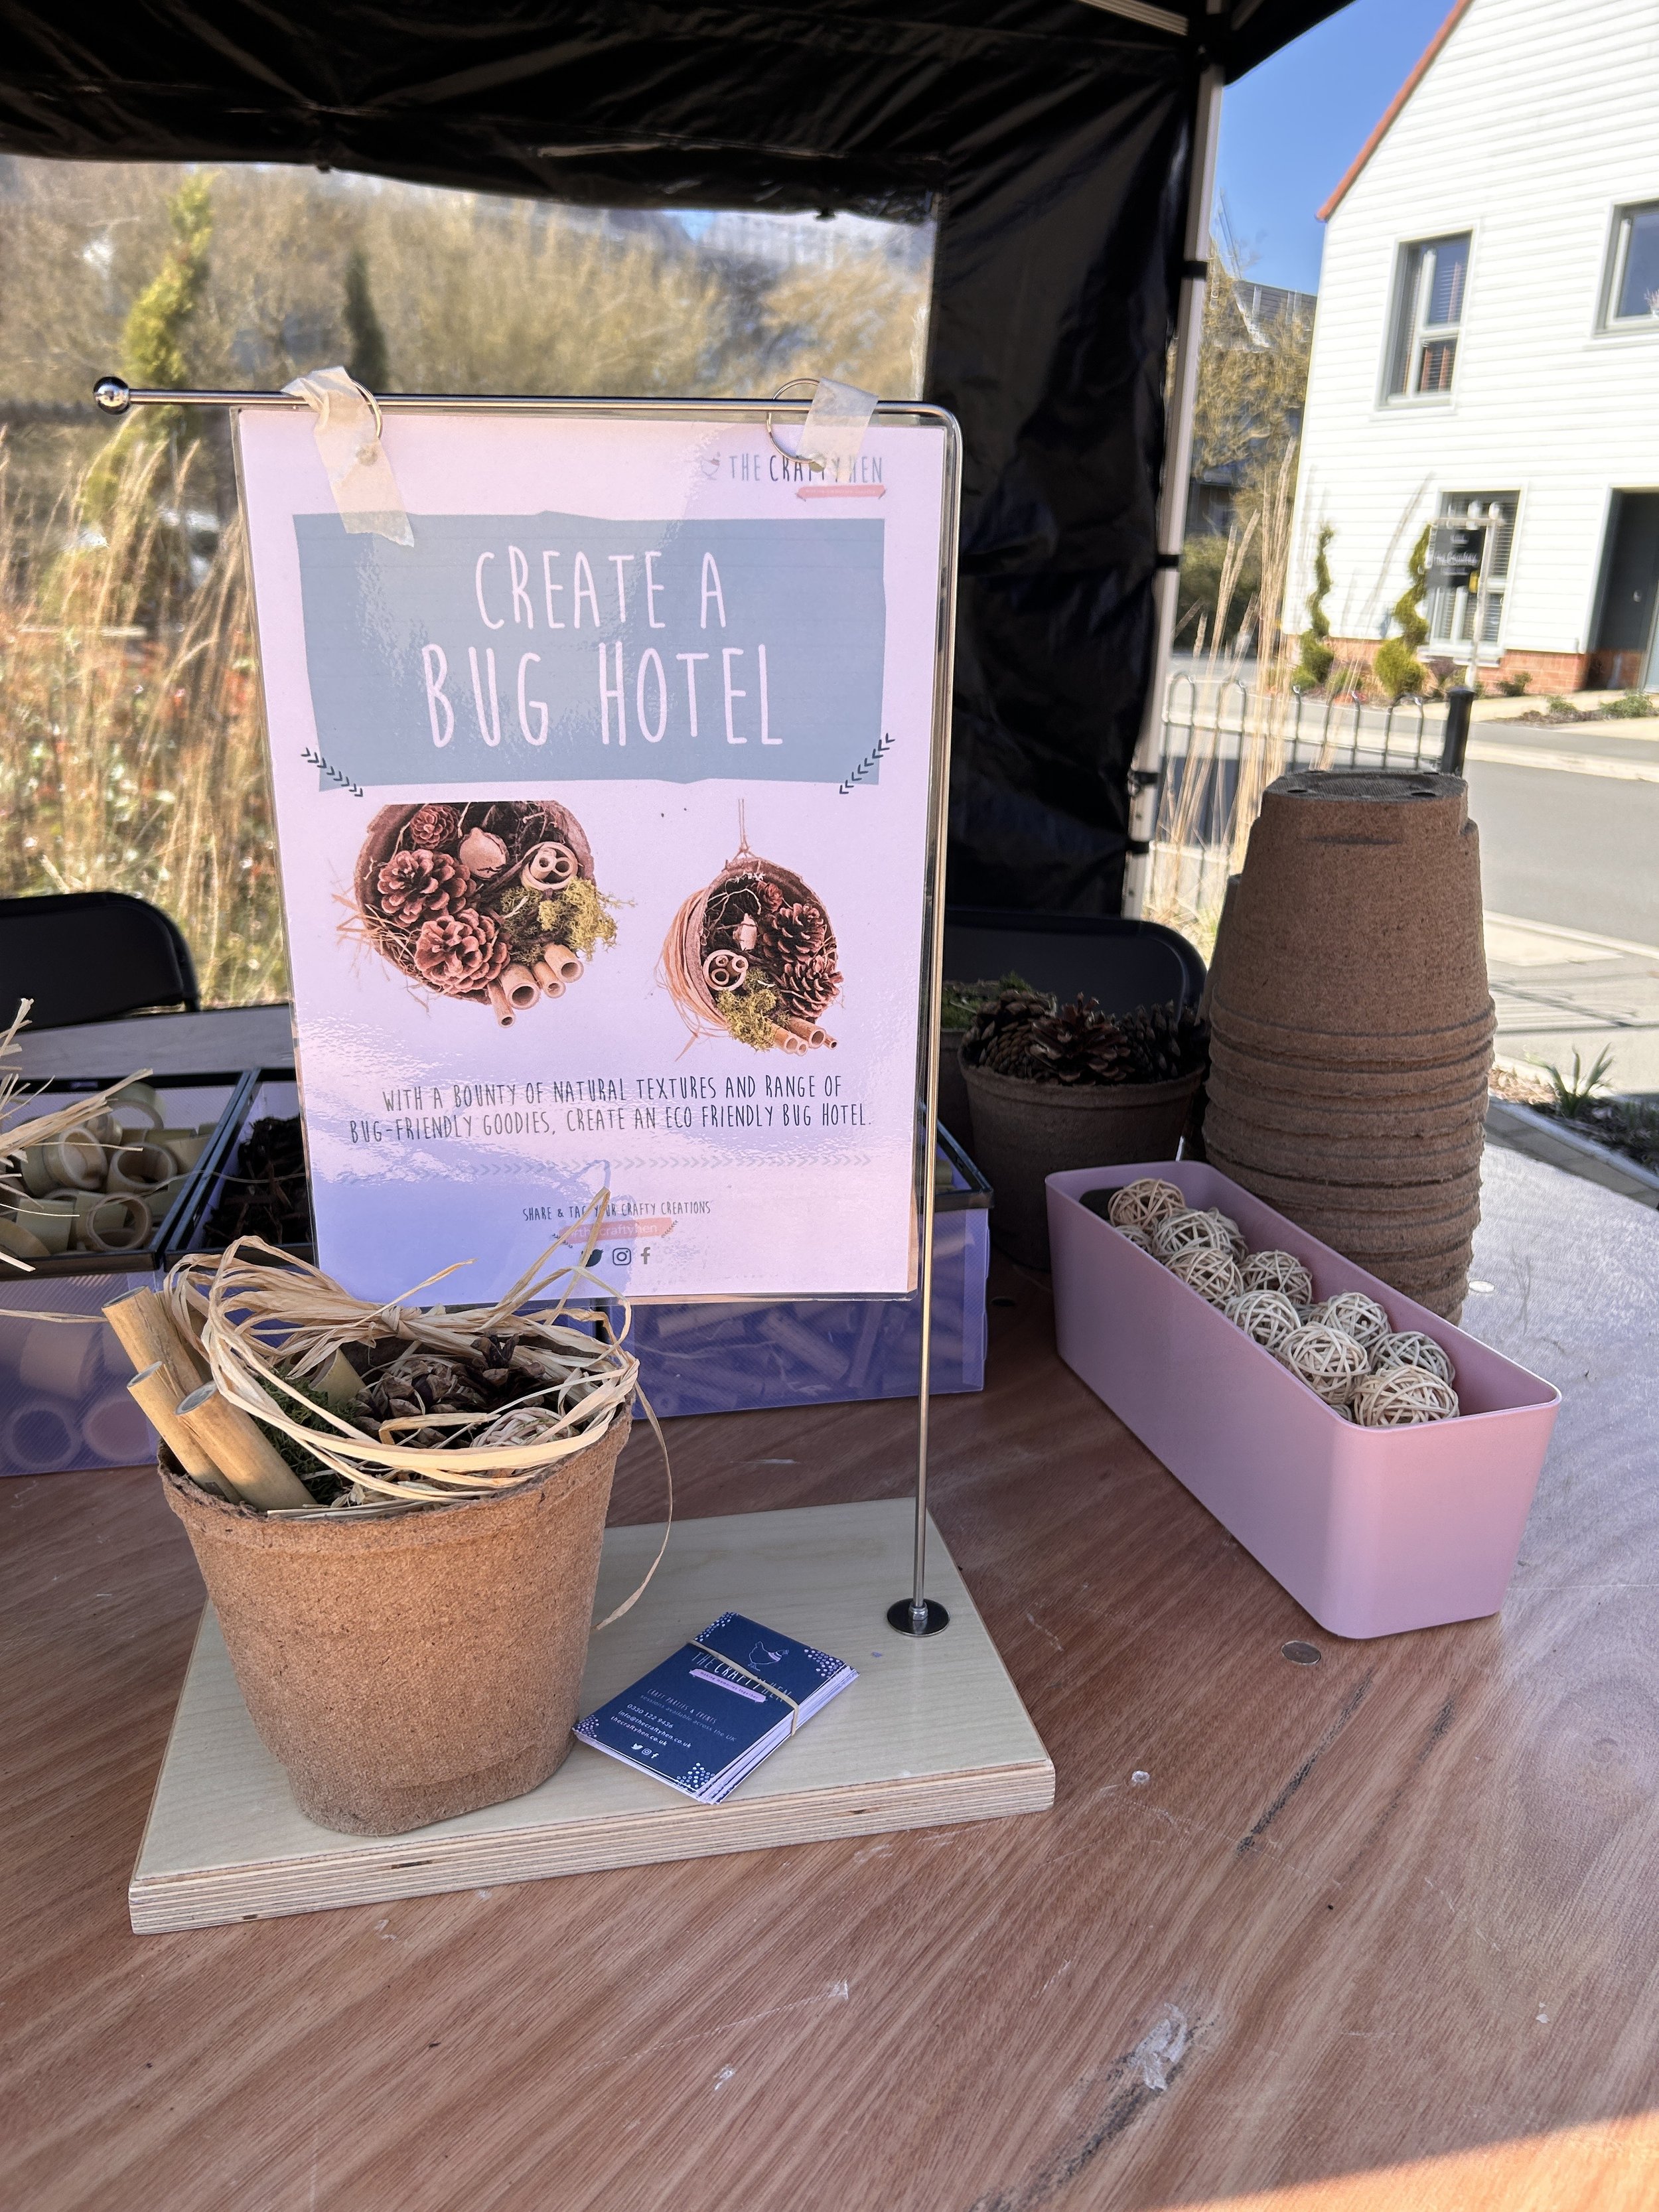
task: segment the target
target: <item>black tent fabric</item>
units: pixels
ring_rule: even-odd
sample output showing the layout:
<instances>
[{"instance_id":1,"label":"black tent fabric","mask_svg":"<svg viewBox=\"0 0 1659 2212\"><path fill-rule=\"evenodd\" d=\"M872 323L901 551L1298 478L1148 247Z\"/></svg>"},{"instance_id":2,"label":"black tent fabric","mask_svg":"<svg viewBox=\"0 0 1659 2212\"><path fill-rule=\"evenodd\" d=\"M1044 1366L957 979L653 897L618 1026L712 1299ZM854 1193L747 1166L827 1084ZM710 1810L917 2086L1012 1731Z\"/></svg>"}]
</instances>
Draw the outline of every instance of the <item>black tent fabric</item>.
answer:
<instances>
[{"instance_id":1,"label":"black tent fabric","mask_svg":"<svg viewBox=\"0 0 1659 2212\"><path fill-rule=\"evenodd\" d=\"M927 394L961 419L966 451L952 789L951 898L972 906L1089 914L1118 911L1127 836L1127 780L1148 680L1166 354L1181 273L1181 235L1198 70L1212 63L1241 69L1332 11L1338 0L1237 0L1231 14L1097 0L911 0L900 15L883 0L828 0L817 8L651 4L653 0L524 0L458 9L430 0L341 0L325 9L168 0L88 12L0 0L0 152L58 158L299 162L617 206L845 210L939 222Z\"/></svg>"}]
</instances>

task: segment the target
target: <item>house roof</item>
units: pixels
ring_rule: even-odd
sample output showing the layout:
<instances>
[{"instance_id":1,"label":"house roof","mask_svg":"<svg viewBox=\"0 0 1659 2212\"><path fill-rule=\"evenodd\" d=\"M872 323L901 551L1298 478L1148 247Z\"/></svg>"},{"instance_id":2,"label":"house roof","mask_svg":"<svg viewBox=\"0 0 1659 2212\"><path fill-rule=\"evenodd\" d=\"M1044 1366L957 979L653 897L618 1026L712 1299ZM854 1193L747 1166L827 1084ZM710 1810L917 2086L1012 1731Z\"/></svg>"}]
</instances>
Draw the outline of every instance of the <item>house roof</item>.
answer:
<instances>
[{"instance_id":1,"label":"house roof","mask_svg":"<svg viewBox=\"0 0 1659 2212\"><path fill-rule=\"evenodd\" d=\"M1318 220L1327 222L1346 196L1445 45L1456 25L1471 4L1471 0L1455 0L1454 5L1330 196L1318 210Z\"/></svg>"}]
</instances>

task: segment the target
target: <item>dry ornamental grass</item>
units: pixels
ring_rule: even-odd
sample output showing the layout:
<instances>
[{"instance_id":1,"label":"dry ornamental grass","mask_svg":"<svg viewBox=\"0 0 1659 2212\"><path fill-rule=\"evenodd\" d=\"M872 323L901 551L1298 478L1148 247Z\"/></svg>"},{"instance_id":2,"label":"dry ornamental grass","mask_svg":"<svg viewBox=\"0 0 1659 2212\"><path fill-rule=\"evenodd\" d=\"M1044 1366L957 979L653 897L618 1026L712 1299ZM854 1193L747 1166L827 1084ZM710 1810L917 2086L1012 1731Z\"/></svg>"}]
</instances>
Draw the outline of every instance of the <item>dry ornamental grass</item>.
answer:
<instances>
[{"instance_id":1,"label":"dry ornamental grass","mask_svg":"<svg viewBox=\"0 0 1659 2212\"><path fill-rule=\"evenodd\" d=\"M171 516L189 511L191 463L174 464L166 447L128 436L72 484L47 532L24 529L7 503L0 463L0 577L24 580L0 596L0 883L6 895L100 889L125 890L161 906L177 921L191 945L204 1004L243 1004L285 996L287 976L240 532L227 532L199 584L194 581ZM41 539L64 549L43 558Z\"/></svg>"}]
</instances>

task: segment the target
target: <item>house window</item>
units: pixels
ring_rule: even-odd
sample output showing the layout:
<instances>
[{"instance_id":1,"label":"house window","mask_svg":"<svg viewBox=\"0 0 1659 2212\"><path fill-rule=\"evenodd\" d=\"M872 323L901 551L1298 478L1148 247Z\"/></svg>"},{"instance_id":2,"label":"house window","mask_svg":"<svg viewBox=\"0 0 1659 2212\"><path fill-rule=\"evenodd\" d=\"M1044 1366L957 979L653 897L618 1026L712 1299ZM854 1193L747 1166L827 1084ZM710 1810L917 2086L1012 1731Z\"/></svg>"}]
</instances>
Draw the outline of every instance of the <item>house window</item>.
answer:
<instances>
[{"instance_id":1,"label":"house window","mask_svg":"<svg viewBox=\"0 0 1659 2212\"><path fill-rule=\"evenodd\" d=\"M1499 646L1518 507L1518 495L1511 492L1454 492L1442 495L1437 519L1484 526L1488 532L1483 589L1479 594L1460 590L1437 590L1430 592L1427 611L1431 633L1431 650L1467 653L1476 641L1483 650Z\"/></svg>"},{"instance_id":2,"label":"house window","mask_svg":"<svg viewBox=\"0 0 1659 2212\"><path fill-rule=\"evenodd\" d=\"M1387 386L1389 398L1443 398L1451 391L1466 290L1471 234L1464 234L1407 245L1401 248Z\"/></svg>"},{"instance_id":3,"label":"house window","mask_svg":"<svg viewBox=\"0 0 1659 2212\"><path fill-rule=\"evenodd\" d=\"M1638 325L1659 326L1659 203L1620 209L1616 215L1603 319L1607 327Z\"/></svg>"}]
</instances>

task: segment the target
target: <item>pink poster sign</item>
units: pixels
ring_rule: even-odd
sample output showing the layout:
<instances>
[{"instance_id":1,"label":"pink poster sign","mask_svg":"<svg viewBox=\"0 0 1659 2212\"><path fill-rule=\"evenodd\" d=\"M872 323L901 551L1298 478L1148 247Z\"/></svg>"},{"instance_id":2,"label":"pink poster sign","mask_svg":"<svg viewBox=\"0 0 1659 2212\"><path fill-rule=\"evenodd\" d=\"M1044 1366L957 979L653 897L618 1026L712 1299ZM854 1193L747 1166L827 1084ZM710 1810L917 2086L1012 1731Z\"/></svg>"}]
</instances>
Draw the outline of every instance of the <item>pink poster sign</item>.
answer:
<instances>
[{"instance_id":1,"label":"pink poster sign","mask_svg":"<svg viewBox=\"0 0 1659 2212\"><path fill-rule=\"evenodd\" d=\"M393 1298L457 1260L471 1262L438 1294L471 1300L501 1291L605 1189L611 1210L593 1268L618 1295L660 1298L880 1295L915 1286L914 1133L947 459L943 427L876 425L843 481L826 483L779 453L761 422L389 411L383 435L413 543L345 531L304 410L246 410L238 422L294 993L297 1048L319 1263L360 1295Z\"/></svg>"}]
</instances>

